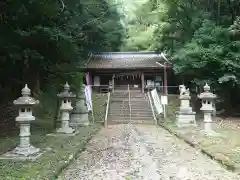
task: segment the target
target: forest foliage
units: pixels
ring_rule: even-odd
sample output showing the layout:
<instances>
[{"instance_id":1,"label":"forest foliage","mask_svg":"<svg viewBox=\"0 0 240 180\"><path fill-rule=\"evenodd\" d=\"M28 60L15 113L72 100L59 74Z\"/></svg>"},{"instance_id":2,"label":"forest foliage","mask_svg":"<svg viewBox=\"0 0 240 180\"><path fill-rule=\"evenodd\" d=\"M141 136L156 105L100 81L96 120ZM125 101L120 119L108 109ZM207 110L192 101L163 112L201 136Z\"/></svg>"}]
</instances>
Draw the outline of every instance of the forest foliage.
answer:
<instances>
[{"instance_id":1,"label":"forest foliage","mask_svg":"<svg viewBox=\"0 0 240 180\"><path fill-rule=\"evenodd\" d=\"M21 90L26 83L31 90L34 97L42 99L39 102L47 101L43 96L51 95L54 101L57 101L56 93L63 89L62 85L67 81L71 86L73 91L80 87L81 74L78 68L83 66L83 63L87 60L89 53L99 51L118 51L122 41L124 29L120 21L121 18L117 10L117 6L114 1L98 0L76 1L78 0L23 0L19 1L13 0L4 0L0 2L1 21L0 30L0 92L1 96L0 105L0 129L6 129L5 125L13 122L14 125L15 111L12 102L20 96ZM46 109L54 109L49 106L49 101L44 104L40 104Z\"/></svg>"},{"instance_id":2,"label":"forest foliage","mask_svg":"<svg viewBox=\"0 0 240 180\"><path fill-rule=\"evenodd\" d=\"M46 88L62 84L66 81L70 81L70 83L74 83L73 81L78 74L77 67L81 66L86 59L89 52L96 51L116 51L121 43L123 34L123 27L120 21L120 16L115 5L112 1L98 0L79 1L73 0L25 0L19 1L5 0L0 3L1 19L0 63L1 69L0 71L1 97L14 98L10 95L18 95L25 83L28 83L30 88L36 93Z\"/></svg>"},{"instance_id":3,"label":"forest foliage","mask_svg":"<svg viewBox=\"0 0 240 180\"><path fill-rule=\"evenodd\" d=\"M206 82L210 83L218 95L223 98L225 106L229 109L238 105L240 100L239 96L240 84L240 0L197 0L149 0L144 3L134 12L136 15L130 22L129 27L135 31L128 31L128 35L125 41L125 49L134 50L148 50L160 52L165 51L172 62L173 62L175 74L183 78L180 82L192 87L201 86Z\"/></svg>"}]
</instances>

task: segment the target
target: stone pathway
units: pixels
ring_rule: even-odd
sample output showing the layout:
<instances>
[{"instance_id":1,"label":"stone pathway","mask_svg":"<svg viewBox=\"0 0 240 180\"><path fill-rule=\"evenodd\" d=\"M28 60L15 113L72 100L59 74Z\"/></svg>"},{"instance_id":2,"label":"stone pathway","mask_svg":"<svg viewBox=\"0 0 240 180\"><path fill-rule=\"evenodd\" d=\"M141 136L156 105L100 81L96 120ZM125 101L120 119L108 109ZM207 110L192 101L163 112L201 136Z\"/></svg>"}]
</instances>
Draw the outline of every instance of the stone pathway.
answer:
<instances>
[{"instance_id":1,"label":"stone pathway","mask_svg":"<svg viewBox=\"0 0 240 180\"><path fill-rule=\"evenodd\" d=\"M217 163L190 146L169 133L165 130L159 127L144 125L130 125L121 125L111 126L107 129L102 129L88 145L86 149L72 165L60 175L59 180L240 180L240 176L226 170Z\"/></svg>"}]
</instances>

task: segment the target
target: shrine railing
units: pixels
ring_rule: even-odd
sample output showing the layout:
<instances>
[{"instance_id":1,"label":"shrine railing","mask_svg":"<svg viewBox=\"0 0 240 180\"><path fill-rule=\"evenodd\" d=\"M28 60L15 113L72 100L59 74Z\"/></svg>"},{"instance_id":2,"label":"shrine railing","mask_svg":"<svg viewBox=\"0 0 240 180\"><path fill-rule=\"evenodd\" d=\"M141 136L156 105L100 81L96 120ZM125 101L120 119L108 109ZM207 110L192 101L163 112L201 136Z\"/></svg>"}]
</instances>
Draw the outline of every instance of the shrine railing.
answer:
<instances>
[{"instance_id":1,"label":"shrine railing","mask_svg":"<svg viewBox=\"0 0 240 180\"><path fill-rule=\"evenodd\" d=\"M109 92L108 91L108 96L106 109L105 114L104 124L105 128L108 126L108 114L109 110L110 98L111 93Z\"/></svg>"},{"instance_id":2,"label":"shrine railing","mask_svg":"<svg viewBox=\"0 0 240 180\"><path fill-rule=\"evenodd\" d=\"M154 108L152 99L150 93L150 91L147 92L147 93L150 105L152 112L154 120L156 125L158 125L157 122L157 118L155 113L155 109Z\"/></svg>"},{"instance_id":3,"label":"shrine railing","mask_svg":"<svg viewBox=\"0 0 240 180\"><path fill-rule=\"evenodd\" d=\"M128 84L128 91L129 97L128 95L129 109L129 117L130 123L131 121L132 117L131 119L132 114L131 105L131 94L130 87Z\"/></svg>"}]
</instances>

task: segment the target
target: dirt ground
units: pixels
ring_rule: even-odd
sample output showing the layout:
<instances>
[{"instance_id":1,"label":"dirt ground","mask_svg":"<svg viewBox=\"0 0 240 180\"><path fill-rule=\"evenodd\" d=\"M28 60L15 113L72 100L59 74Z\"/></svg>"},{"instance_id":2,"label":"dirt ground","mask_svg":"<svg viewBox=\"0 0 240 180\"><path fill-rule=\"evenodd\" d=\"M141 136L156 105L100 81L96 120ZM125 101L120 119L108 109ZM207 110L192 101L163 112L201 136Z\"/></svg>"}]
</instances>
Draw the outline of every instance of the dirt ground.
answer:
<instances>
[{"instance_id":1,"label":"dirt ground","mask_svg":"<svg viewBox=\"0 0 240 180\"><path fill-rule=\"evenodd\" d=\"M198 150L191 147L183 141L178 139L163 129L159 127L148 125L135 125L128 124L124 125L119 125L111 126L107 129L102 129L91 141L84 152L80 154L77 160L71 165L59 176L59 180L110 180L240 180L240 176L228 171L216 162L204 155Z\"/></svg>"}]
</instances>

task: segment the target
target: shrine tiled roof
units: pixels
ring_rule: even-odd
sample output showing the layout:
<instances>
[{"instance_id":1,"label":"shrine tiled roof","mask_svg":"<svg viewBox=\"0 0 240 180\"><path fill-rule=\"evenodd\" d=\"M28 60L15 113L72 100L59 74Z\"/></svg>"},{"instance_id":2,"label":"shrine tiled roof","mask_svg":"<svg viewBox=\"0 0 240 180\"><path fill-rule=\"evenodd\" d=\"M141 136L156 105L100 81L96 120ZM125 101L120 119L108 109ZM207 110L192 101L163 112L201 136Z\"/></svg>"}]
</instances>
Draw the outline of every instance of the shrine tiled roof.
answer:
<instances>
[{"instance_id":1,"label":"shrine tiled roof","mask_svg":"<svg viewBox=\"0 0 240 180\"><path fill-rule=\"evenodd\" d=\"M149 68L153 68L157 69L164 68L155 62L158 62L162 64L167 61L165 59L161 54L157 54L152 52L105 52L107 53L96 54L92 54L86 64L85 68L90 69L130 69ZM167 67L171 67L171 65L167 63Z\"/></svg>"}]
</instances>

